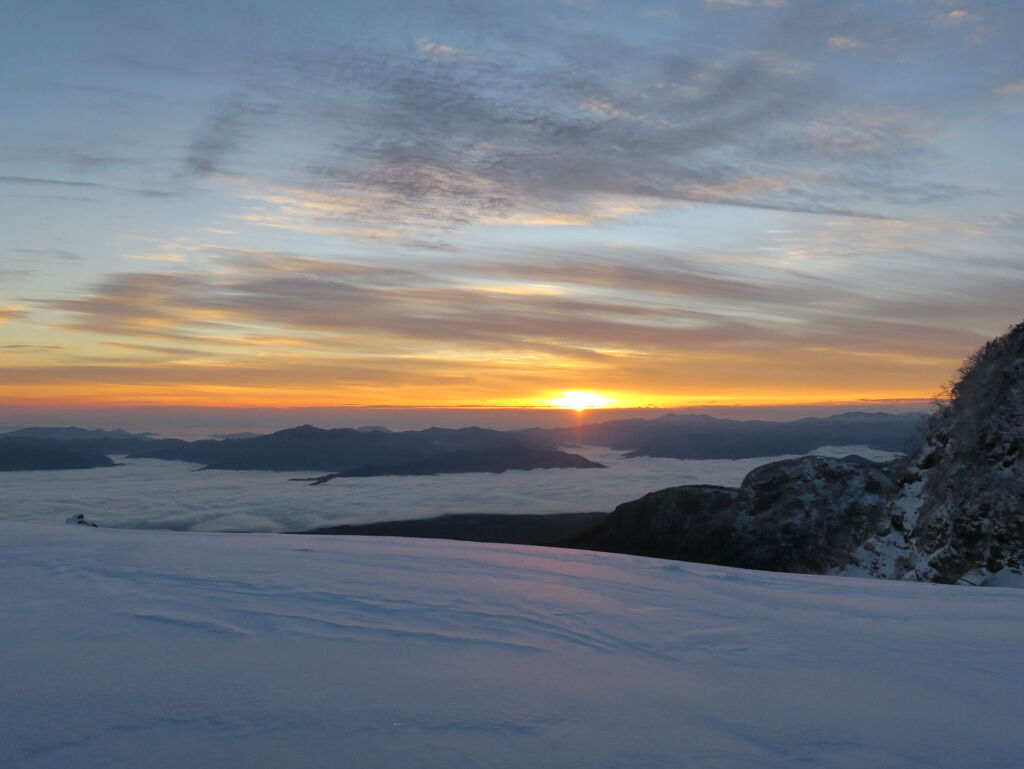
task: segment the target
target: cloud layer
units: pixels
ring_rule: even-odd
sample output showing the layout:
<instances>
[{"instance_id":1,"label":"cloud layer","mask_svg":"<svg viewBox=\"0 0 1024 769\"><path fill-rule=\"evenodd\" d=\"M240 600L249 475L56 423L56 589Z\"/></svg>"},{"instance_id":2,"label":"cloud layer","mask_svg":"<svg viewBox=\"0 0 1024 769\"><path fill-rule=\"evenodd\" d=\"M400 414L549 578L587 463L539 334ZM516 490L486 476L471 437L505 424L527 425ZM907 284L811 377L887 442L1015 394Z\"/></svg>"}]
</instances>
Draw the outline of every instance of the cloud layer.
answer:
<instances>
[{"instance_id":1,"label":"cloud layer","mask_svg":"<svg viewBox=\"0 0 1024 769\"><path fill-rule=\"evenodd\" d=\"M306 530L328 525L422 518L448 513L537 513L610 511L615 505L657 489L689 483L709 483L735 487L752 468L764 463L765 459L700 461L646 458L626 459L608 449L584 448L584 456L608 465L607 469L510 471L502 474L461 474L445 476L344 479L315 487L287 480L302 473L211 471L195 472L198 466L180 462L134 459L119 467L90 470L14 472L4 473L5 492L0 519L62 524L67 517L81 513L104 526L132 528L165 528L177 530L274 532ZM860 447L822 449L825 454L843 456L854 451L874 459L889 459L891 454Z\"/></svg>"},{"instance_id":2,"label":"cloud layer","mask_svg":"<svg viewBox=\"0 0 1024 769\"><path fill-rule=\"evenodd\" d=\"M809 400L807 381L835 399L926 396L938 391L960 358L949 350L969 351L985 339L968 327L956 328L957 313L999 317L1016 312L1017 292L1000 265L975 262L969 270L915 275L917 264L878 266L878 273L894 276L892 286L864 287L826 279L814 261L823 259L834 273L832 245L813 245L822 252L787 265L744 263L738 268L689 255L639 248L595 248L584 254L569 250L494 251L478 262L457 257L430 273L416 266L388 266L243 249L207 248L202 268L110 275L89 294L44 303L62 313L61 328L102 338L102 355L74 358L63 365L23 365L6 376L7 388L43 388L58 378L96 389L122 387L158 395L198 386L259 402L304 390L322 399L329 390L348 393L349 403L480 403L502 396L528 404L544 391L599 389L669 395L755 392L767 402L788 392L790 401ZM974 285L978 303L953 308L903 288L899 274L931 293ZM883 250L896 235L883 231L878 246L863 245L860 261L840 268L855 271L869 259L868 248Z\"/></svg>"},{"instance_id":3,"label":"cloud layer","mask_svg":"<svg viewBox=\"0 0 1024 769\"><path fill-rule=\"evenodd\" d=\"M585 225L667 207L703 204L862 217L888 217L885 204L943 199L964 193L958 186L929 180L927 145L933 132L928 112L906 103L891 111L847 102L816 66L781 49L739 49L714 57L650 49L610 37L578 34L544 48L545 56L527 56L500 37L475 56L438 42L422 42L407 56L352 47L284 56L258 63L244 99L235 94L217 106L191 145L185 164L190 173L246 174L245 147L259 134L273 135L283 125L305 121L312 139L298 169L279 179L287 181L254 196L260 203L248 216L267 226L385 236L450 230L472 224Z\"/></svg>"}]
</instances>

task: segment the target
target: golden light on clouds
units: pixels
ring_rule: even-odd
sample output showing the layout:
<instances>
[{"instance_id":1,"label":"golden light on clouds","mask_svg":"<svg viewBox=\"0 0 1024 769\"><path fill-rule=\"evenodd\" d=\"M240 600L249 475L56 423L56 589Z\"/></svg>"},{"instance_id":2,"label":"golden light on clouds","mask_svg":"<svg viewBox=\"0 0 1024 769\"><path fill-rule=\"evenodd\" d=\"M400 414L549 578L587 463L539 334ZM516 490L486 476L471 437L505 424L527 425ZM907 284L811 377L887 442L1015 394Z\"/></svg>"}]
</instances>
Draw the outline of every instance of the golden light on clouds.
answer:
<instances>
[{"instance_id":1,"label":"golden light on clouds","mask_svg":"<svg viewBox=\"0 0 1024 769\"><path fill-rule=\"evenodd\" d=\"M0 323L2 323L13 320L22 316L26 313L26 308L19 306L6 306L0 305Z\"/></svg>"},{"instance_id":2,"label":"golden light on clouds","mask_svg":"<svg viewBox=\"0 0 1024 769\"><path fill-rule=\"evenodd\" d=\"M650 255L650 263L618 264L621 249L608 247L586 262L559 256L500 263L451 258L445 269L306 256L268 250L206 245L187 269L113 274L77 296L38 303L30 319L22 306L0 307L0 317L12 331L0 396L19 402L233 406L359 406L595 409L840 402L862 399L926 398L934 394L961 357L948 352L951 342L967 351L978 342L972 334L938 338L927 325L903 325L903 339L884 322L840 322L798 300L820 286L787 268L770 270L775 281L741 280L720 269ZM876 229L877 244L858 240L865 254L892 244L892 227ZM831 247L829 230L818 238L820 249ZM862 300L835 294L845 307Z\"/></svg>"},{"instance_id":3,"label":"golden light on clouds","mask_svg":"<svg viewBox=\"0 0 1024 769\"><path fill-rule=\"evenodd\" d=\"M557 286L545 284L496 284L492 285L478 284L476 285L465 285L466 288L487 293L504 294L515 296L552 296L565 295L565 291Z\"/></svg>"}]
</instances>

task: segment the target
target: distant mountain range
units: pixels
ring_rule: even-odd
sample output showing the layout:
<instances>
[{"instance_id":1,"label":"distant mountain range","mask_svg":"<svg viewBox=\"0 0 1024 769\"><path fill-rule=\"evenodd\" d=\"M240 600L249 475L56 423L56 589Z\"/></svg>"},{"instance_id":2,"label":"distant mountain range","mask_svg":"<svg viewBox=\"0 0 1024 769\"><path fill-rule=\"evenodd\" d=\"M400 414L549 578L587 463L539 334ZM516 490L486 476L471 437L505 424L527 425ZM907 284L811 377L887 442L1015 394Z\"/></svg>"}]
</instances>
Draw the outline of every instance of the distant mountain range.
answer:
<instances>
[{"instance_id":1,"label":"distant mountain range","mask_svg":"<svg viewBox=\"0 0 1024 769\"><path fill-rule=\"evenodd\" d=\"M788 422L722 419L700 414L670 414L652 420L634 419L588 424L581 427L525 430L522 434L531 439L545 441L561 446L584 445L603 446L625 452L630 456L667 457L681 459L737 459L807 453L823 445L861 445L894 452L907 452L919 441L922 413L901 414L848 412L823 418L812 417Z\"/></svg>"},{"instance_id":2,"label":"distant mountain range","mask_svg":"<svg viewBox=\"0 0 1024 769\"><path fill-rule=\"evenodd\" d=\"M454 429L435 427L417 431L394 432L378 427L322 429L307 424L266 435L238 434L197 441L154 438L152 433L130 433L123 430L87 430L75 427L48 428L32 427L0 435L0 442L31 439L36 465L53 469L67 468L69 460L62 450L71 442L79 452L92 455L93 466L106 465L108 455L188 461L219 470L323 471L335 477L362 477L378 475L416 475L549 468L593 468L601 465L561 449L587 445L605 446L636 456L673 457L683 459L731 459L805 453L824 445L862 445L890 451L906 451L914 446L921 415L864 414L855 412L824 418L812 418L789 422L739 421L700 415L669 415L651 420L634 419L604 422L572 428L501 431L477 427ZM0 463L0 469L24 469L16 458ZM45 457L48 448L54 450L49 465Z\"/></svg>"},{"instance_id":3,"label":"distant mountain range","mask_svg":"<svg viewBox=\"0 0 1024 769\"><path fill-rule=\"evenodd\" d=\"M77 445L71 441L62 442L28 437L22 438L12 438L0 437L0 470L5 471L84 469L100 467L111 467L116 464L105 455Z\"/></svg>"},{"instance_id":4,"label":"distant mountain range","mask_svg":"<svg viewBox=\"0 0 1024 769\"><path fill-rule=\"evenodd\" d=\"M138 433L131 433L121 429L106 430L102 429L88 429L72 426L65 427L31 427L19 429L0 435L3 438L33 438L50 440L67 441L130 440L148 440L157 434L148 432Z\"/></svg>"},{"instance_id":5,"label":"distant mountain range","mask_svg":"<svg viewBox=\"0 0 1024 769\"><path fill-rule=\"evenodd\" d=\"M316 478L293 480L309 480L315 486L336 478L383 476L387 475L406 476L480 472L501 473L510 470L550 469L557 468L597 469L607 467L577 454L527 447L517 443L511 442L505 445L451 451L433 456L402 462L363 466L349 471L334 473Z\"/></svg>"},{"instance_id":6,"label":"distant mountain range","mask_svg":"<svg viewBox=\"0 0 1024 769\"><path fill-rule=\"evenodd\" d=\"M555 468L600 468L604 465L547 446L527 445L514 434L474 427L458 429L435 428L397 433L374 427L357 429L322 429L306 425L261 436L186 441L175 439L154 439L148 434L133 434L120 430L84 430L80 428L28 428L0 436L0 470L59 469L113 466L107 455L127 454L131 457L186 461L204 465L203 469L233 470L320 471L332 474L314 481L321 483L333 477L364 477L384 475L419 475Z\"/></svg>"},{"instance_id":7,"label":"distant mountain range","mask_svg":"<svg viewBox=\"0 0 1024 769\"><path fill-rule=\"evenodd\" d=\"M137 447L130 456L188 461L203 464L205 469L297 471L320 470L350 477L378 475L417 475L447 472L500 472L504 470L559 466L588 466L585 459L560 452L556 460L546 448L523 445L508 433L475 427L458 429L430 428L422 431L392 432L344 428L326 429L305 425L254 438L225 441L155 441Z\"/></svg>"}]
</instances>

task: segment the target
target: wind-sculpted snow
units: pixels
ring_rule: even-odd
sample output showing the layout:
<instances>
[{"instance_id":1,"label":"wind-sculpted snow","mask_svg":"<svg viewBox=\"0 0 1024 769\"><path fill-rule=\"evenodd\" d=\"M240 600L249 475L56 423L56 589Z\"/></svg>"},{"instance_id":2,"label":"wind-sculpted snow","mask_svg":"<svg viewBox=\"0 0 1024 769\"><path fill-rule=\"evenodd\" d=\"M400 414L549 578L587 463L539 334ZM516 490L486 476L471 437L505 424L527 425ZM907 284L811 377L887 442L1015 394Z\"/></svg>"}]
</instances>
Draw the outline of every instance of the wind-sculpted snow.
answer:
<instances>
[{"instance_id":1,"label":"wind-sculpted snow","mask_svg":"<svg viewBox=\"0 0 1024 769\"><path fill-rule=\"evenodd\" d=\"M205 470L197 473L198 465L164 460L117 458L124 466L98 469L4 473L0 505L0 519L59 523L79 512L103 526L261 532L306 530L326 526L428 517L445 513L548 513L607 511L624 500L655 489L686 483L737 485L750 470L770 459L724 460L626 459L613 450L587 447L575 451L608 467L600 470L554 469L414 477L348 478L314 487L287 480L304 473ZM875 458L890 458L890 453L855 447L825 447L819 451L837 456L856 451Z\"/></svg>"},{"instance_id":2,"label":"wind-sculpted snow","mask_svg":"<svg viewBox=\"0 0 1024 769\"><path fill-rule=\"evenodd\" d=\"M127 531L0 522L0 659L4 660L0 765L14 769L126 767L212 769L340 766L382 769L547 768L856 769L1010 769L1024 752L1018 697L1024 680L1024 606L1017 591L767 573L579 551L417 540Z\"/></svg>"}]
</instances>

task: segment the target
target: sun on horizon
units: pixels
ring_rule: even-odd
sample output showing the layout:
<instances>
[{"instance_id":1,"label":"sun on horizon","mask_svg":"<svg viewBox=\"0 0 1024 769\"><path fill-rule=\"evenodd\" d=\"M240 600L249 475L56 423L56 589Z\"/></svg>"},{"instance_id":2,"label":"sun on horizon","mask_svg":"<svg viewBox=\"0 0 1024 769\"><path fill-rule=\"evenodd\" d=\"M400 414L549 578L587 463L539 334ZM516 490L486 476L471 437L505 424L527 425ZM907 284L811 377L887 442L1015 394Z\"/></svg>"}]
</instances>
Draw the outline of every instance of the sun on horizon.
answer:
<instances>
[{"instance_id":1,"label":"sun on horizon","mask_svg":"<svg viewBox=\"0 0 1024 769\"><path fill-rule=\"evenodd\" d=\"M610 406L612 400L594 392L582 391L564 391L557 397L550 400L549 404L554 407L579 411Z\"/></svg>"}]
</instances>

